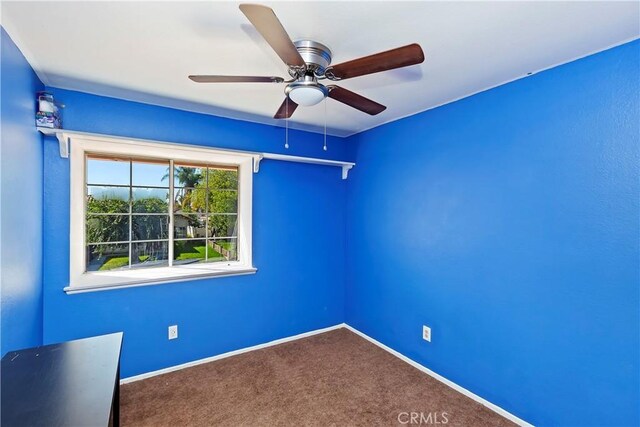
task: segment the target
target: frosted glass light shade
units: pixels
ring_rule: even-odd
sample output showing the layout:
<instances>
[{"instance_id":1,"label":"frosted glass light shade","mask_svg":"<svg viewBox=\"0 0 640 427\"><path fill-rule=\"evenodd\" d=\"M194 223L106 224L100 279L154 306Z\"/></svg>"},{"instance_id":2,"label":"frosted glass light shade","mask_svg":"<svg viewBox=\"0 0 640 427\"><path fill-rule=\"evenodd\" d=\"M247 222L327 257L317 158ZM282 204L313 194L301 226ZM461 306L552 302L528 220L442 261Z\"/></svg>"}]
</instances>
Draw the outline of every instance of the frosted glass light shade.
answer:
<instances>
[{"instance_id":1,"label":"frosted glass light shade","mask_svg":"<svg viewBox=\"0 0 640 427\"><path fill-rule=\"evenodd\" d=\"M325 93L319 88L314 86L300 86L292 89L289 93L289 98L294 102L299 105L306 106L310 106L315 105L322 101L325 97Z\"/></svg>"}]
</instances>

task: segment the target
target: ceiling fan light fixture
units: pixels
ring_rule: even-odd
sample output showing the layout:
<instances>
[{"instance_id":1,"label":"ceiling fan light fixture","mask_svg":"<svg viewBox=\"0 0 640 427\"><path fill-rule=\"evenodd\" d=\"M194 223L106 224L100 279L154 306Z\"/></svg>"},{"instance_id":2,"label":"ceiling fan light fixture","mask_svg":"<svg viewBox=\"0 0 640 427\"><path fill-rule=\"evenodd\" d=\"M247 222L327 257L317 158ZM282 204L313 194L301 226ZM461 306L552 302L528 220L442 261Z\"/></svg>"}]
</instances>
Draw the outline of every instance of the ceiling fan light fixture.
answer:
<instances>
[{"instance_id":1,"label":"ceiling fan light fixture","mask_svg":"<svg viewBox=\"0 0 640 427\"><path fill-rule=\"evenodd\" d=\"M292 101L299 105L306 106L312 106L317 104L322 101L325 97L324 92L319 89L320 88L310 86L312 87L301 87L295 88L290 91L289 96Z\"/></svg>"},{"instance_id":2,"label":"ceiling fan light fixture","mask_svg":"<svg viewBox=\"0 0 640 427\"><path fill-rule=\"evenodd\" d=\"M334 85L325 86L317 82L319 78L337 81L419 64L423 62L425 57L421 47L416 43L366 56L332 66L332 52L326 45L313 40L304 40L292 41L273 10L267 6L256 4L240 4L239 7L242 12L288 68L289 76L294 80L286 81L282 77L206 75L192 75L188 77L193 81L199 83L288 83L285 89L286 98L273 117L277 119L288 119L299 105L306 106L316 105L328 97L370 115L376 115L385 110L385 106L358 94Z\"/></svg>"},{"instance_id":3,"label":"ceiling fan light fixture","mask_svg":"<svg viewBox=\"0 0 640 427\"><path fill-rule=\"evenodd\" d=\"M285 92L293 102L299 105L306 106L312 106L321 102L328 94L328 90L324 86L314 82L313 83L307 82L297 82L289 85L285 90Z\"/></svg>"}]
</instances>

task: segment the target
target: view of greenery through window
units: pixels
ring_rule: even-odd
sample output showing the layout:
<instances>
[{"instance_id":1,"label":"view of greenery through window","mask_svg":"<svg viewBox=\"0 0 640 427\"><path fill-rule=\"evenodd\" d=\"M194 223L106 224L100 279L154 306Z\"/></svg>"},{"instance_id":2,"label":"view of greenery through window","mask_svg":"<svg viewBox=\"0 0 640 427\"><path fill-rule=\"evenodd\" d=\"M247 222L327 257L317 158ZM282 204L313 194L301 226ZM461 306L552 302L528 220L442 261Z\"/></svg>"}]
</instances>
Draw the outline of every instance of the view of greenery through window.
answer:
<instances>
[{"instance_id":1,"label":"view of greenery through window","mask_svg":"<svg viewBox=\"0 0 640 427\"><path fill-rule=\"evenodd\" d=\"M173 170L173 183L170 183L170 161L164 160L119 159L96 156L87 156L86 207L86 271L95 271L188 264L203 262L237 261L238 169L211 165L181 164L175 162ZM169 223L173 223L173 239L169 229Z\"/></svg>"}]
</instances>

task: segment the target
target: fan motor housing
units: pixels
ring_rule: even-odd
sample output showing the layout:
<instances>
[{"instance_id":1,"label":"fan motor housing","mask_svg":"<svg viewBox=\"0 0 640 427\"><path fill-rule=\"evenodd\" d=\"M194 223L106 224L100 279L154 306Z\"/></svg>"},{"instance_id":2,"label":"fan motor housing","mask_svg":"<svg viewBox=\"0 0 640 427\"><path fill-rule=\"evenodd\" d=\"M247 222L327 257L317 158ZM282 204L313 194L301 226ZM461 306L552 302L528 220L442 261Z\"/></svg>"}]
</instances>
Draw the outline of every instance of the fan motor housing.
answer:
<instances>
[{"instance_id":1,"label":"fan motor housing","mask_svg":"<svg viewBox=\"0 0 640 427\"><path fill-rule=\"evenodd\" d=\"M294 45L307 65L307 71L310 71L319 76L323 75L327 67L330 65L332 57L331 50L323 44L312 40L299 40L294 42Z\"/></svg>"}]
</instances>

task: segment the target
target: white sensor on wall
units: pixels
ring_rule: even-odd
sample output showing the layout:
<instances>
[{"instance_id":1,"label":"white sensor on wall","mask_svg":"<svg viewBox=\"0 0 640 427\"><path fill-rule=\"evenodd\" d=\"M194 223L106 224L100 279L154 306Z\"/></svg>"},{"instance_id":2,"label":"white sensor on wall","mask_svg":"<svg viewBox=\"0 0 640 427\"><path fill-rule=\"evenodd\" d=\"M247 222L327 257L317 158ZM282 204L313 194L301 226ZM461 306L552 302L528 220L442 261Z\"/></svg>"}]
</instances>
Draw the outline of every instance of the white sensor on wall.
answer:
<instances>
[{"instance_id":1,"label":"white sensor on wall","mask_svg":"<svg viewBox=\"0 0 640 427\"><path fill-rule=\"evenodd\" d=\"M168 339L170 340L179 338L178 337L178 327L177 325L173 325L168 327Z\"/></svg>"},{"instance_id":2,"label":"white sensor on wall","mask_svg":"<svg viewBox=\"0 0 640 427\"><path fill-rule=\"evenodd\" d=\"M431 342L431 328L425 325L423 325L423 333L422 335L424 340L428 342Z\"/></svg>"}]
</instances>

